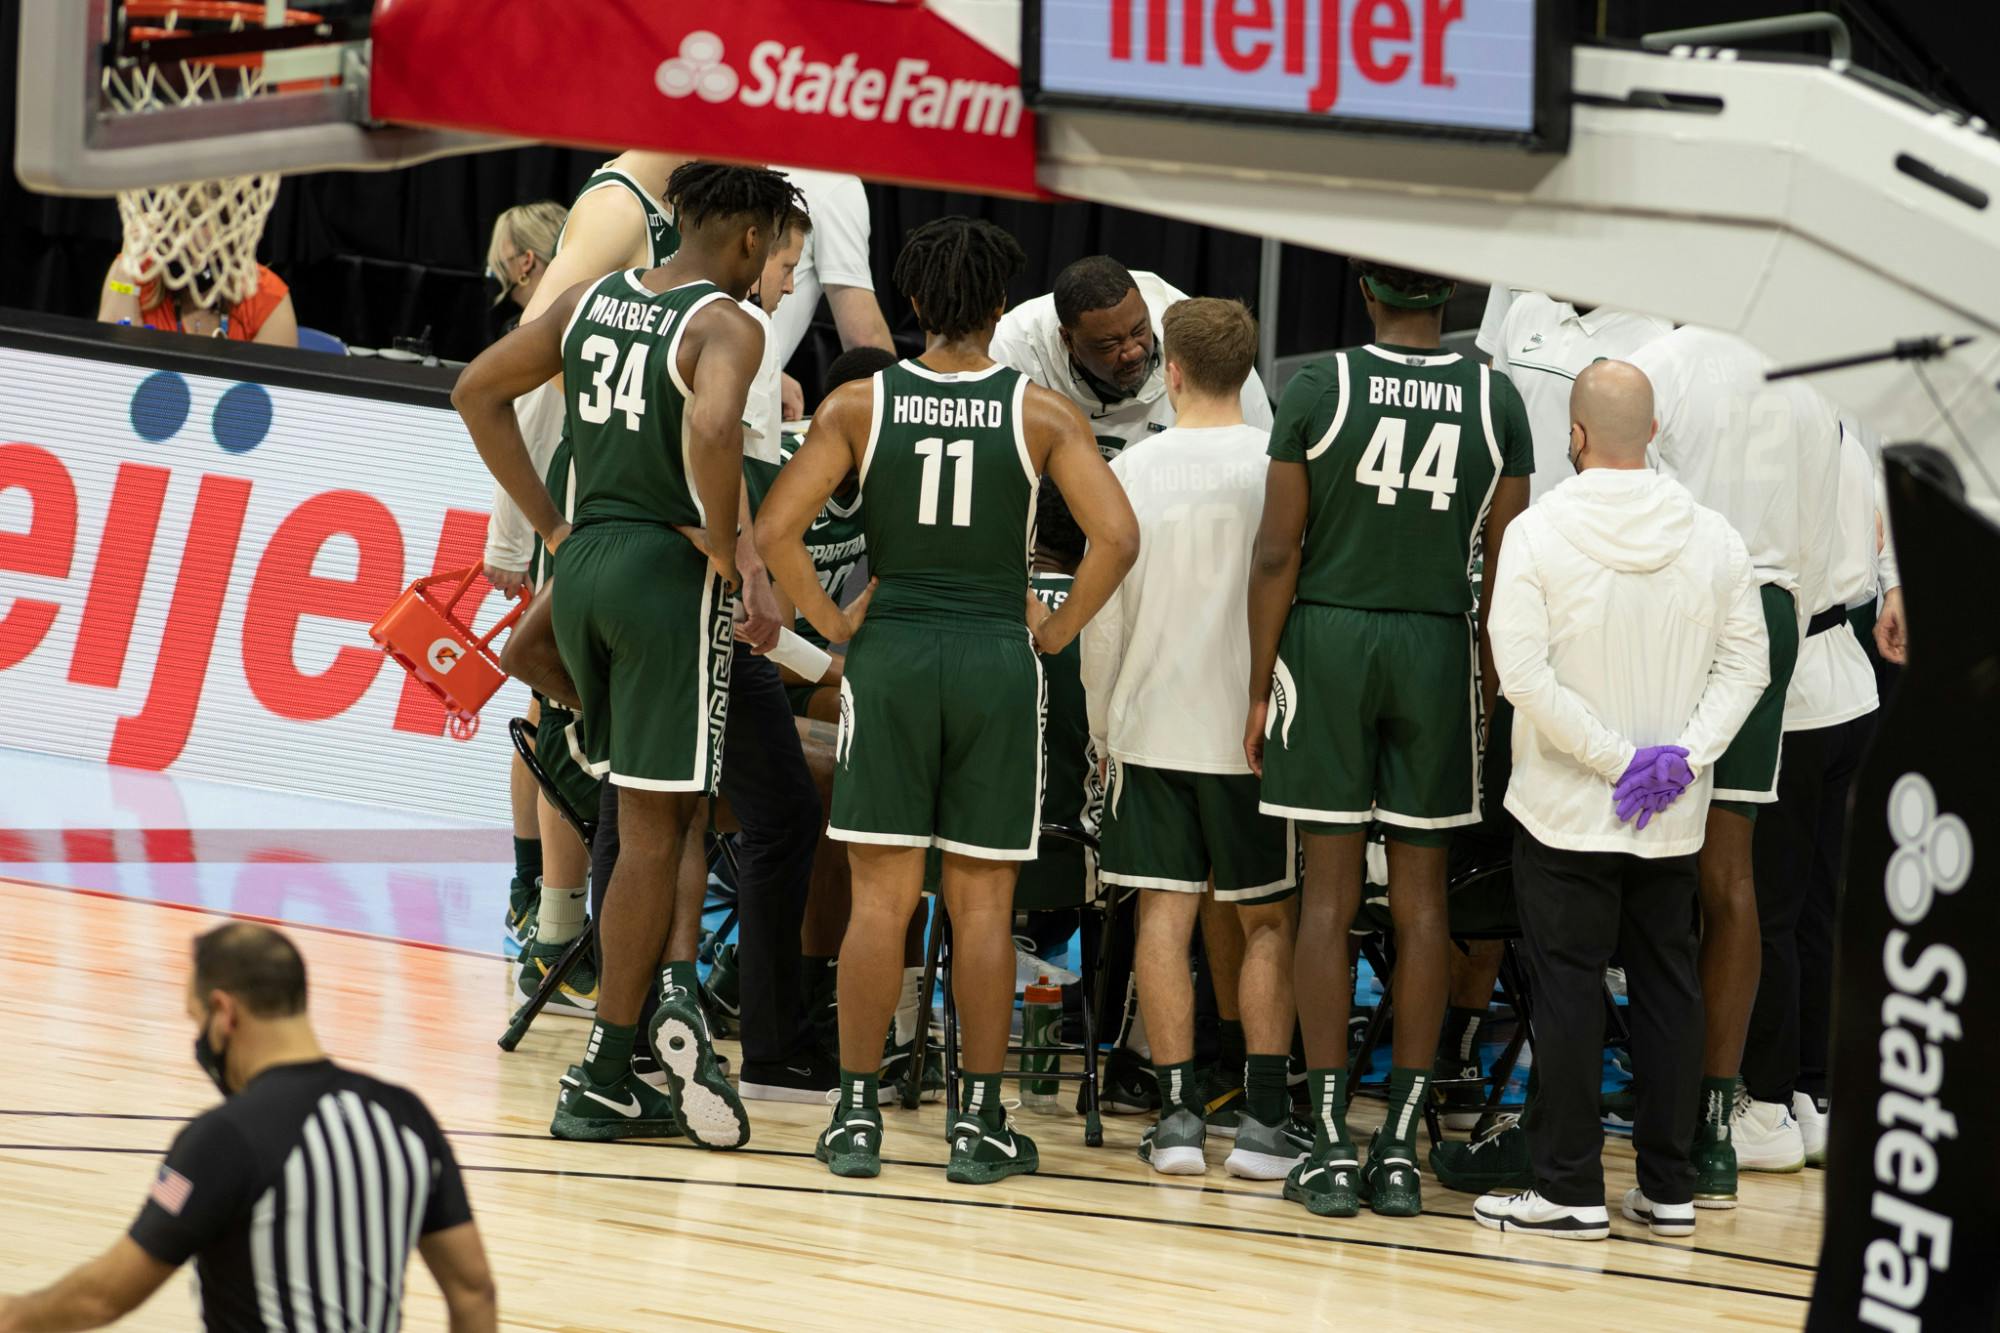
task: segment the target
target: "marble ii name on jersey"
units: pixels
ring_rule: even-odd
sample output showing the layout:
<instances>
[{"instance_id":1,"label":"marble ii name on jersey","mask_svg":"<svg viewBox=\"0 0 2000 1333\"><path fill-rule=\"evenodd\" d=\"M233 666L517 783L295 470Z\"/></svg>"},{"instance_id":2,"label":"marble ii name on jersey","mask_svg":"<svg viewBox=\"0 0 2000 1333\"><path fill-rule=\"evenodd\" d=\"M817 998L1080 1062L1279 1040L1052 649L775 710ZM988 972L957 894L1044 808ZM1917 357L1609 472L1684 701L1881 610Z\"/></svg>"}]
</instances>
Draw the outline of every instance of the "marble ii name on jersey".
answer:
<instances>
[{"instance_id":1,"label":"marble ii name on jersey","mask_svg":"<svg viewBox=\"0 0 2000 1333\"><path fill-rule=\"evenodd\" d=\"M657 333L664 334L671 326L679 312L647 301L627 300L600 293L594 297L586 315L588 321L631 332Z\"/></svg>"}]
</instances>

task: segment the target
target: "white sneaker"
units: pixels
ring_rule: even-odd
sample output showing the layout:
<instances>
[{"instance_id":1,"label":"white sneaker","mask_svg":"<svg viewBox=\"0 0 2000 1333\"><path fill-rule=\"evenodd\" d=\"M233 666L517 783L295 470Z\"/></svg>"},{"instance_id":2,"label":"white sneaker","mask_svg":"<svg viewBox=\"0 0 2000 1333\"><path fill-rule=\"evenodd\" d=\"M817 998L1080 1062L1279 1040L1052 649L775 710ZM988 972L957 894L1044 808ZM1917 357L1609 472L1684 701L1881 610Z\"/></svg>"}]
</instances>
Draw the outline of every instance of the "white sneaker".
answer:
<instances>
[{"instance_id":1,"label":"white sneaker","mask_svg":"<svg viewBox=\"0 0 2000 1333\"><path fill-rule=\"evenodd\" d=\"M1792 1103L1794 1117L1799 1126L1804 1152L1804 1161L1807 1166L1824 1167L1826 1159L1829 1113L1820 1109L1814 1097L1795 1091Z\"/></svg>"},{"instance_id":2,"label":"white sneaker","mask_svg":"<svg viewBox=\"0 0 2000 1333\"><path fill-rule=\"evenodd\" d=\"M1482 1196L1474 1205L1474 1217L1482 1227L1503 1231L1519 1231L1545 1235L1561 1239L1585 1241L1603 1240L1610 1234L1606 1207L1571 1207L1555 1204L1543 1198L1534 1189L1512 1194L1497 1192Z\"/></svg>"},{"instance_id":3,"label":"white sneaker","mask_svg":"<svg viewBox=\"0 0 2000 1333\"><path fill-rule=\"evenodd\" d=\"M1753 1100L1740 1084L1731 1125L1731 1137L1739 1170L1773 1173L1791 1173L1804 1169L1806 1150L1799 1126L1788 1106Z\"/></svg>"},{"instance_id":4,"label":"white sneaker","mask_svg":"<svg viewBox=\"0 0 2000 1333\"><path fill-rule=\"evenodd\" d=\"M1635 1187L1625 1194L1621 1212L1628 1219L1647 1224L1653 1233L1661 1236L1684 1237L1693 1233L1696 1225L1695 1209L1693 1202L1678 1204L1657 1204L1647 1199L1639 1188Z\"/></svg>"}]
</instances>

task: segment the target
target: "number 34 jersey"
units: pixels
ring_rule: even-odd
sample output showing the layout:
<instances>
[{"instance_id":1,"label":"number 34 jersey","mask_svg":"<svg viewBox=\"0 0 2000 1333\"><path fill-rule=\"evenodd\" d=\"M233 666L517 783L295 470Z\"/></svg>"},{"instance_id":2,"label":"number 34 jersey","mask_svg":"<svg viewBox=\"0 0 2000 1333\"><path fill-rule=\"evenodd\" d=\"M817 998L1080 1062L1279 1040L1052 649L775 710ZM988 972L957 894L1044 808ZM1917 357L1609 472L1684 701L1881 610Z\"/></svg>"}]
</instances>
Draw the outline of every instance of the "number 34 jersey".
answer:
<instances>
[{"instance_id":1,"label":"number 34 jersey","mask_svg":"<svg viewBox=\"0 0 2000 1333\"><path fill-rule=\"evenodd\" d=\"M1001 364L979 371L940 373L909 359L878 372L873 381L873 426L860 471L864 529L871 574L880 580L869 613L869 621L976 622L1023 631L1037 479L1022 430L1026 376Z\"/></svg>"},{"instance_id":2,"label":"number 34 jersey","mask_svg":"<svg viewBox=\"0 0 2000 1333\"><path fill-rule=\"evenodd\" d=\"M563 337L563 387L576 475L573 524L578 528L611 520L700 527L706 521L689 470L686 421L692 391L682 381L677 361L680 338L693 316L711 302L729 299L716 285L698 280L656 294L641 283L642 269L609 273L584 291Z\"/></svg>"},{"instance_id":3,"label":"number 34 jersey","mask_svg":"<svg viewBox=\"0 0 2000 1333\"><path fill-rule=\"evenodd\" d=\"M1463 614L1472 610L1471 574L1475 551L1499 477L1532 473L1532 444L1522 399L1507 377L1452 353L1370 344L1306 365L1285 386L1268 451L1273 459L1306 465L1310 494L1296 596L1299 601L1361 609Z\"/></svg>"}]
</instances>

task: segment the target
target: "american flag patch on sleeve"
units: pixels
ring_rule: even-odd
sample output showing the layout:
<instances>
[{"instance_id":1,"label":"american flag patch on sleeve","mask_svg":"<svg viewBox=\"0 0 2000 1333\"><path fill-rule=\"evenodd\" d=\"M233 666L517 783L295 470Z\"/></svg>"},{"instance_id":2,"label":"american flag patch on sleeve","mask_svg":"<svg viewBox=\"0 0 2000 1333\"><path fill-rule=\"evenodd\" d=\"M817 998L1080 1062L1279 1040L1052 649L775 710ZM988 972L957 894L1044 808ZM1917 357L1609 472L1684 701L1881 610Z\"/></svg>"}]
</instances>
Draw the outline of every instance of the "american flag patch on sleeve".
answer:
<instances>
[{"instance_id":1,"label":"american flag patch on sleeve","mask_svg":"<svg viewBox=\"0 0 2000 1333\"><path fill-rule=\"evenodd\" d=\"M149 1199L170 1215L179 1216L192 1192L192 1181L163 1163L149 1193Z\"/></svg>"}]
</instances>

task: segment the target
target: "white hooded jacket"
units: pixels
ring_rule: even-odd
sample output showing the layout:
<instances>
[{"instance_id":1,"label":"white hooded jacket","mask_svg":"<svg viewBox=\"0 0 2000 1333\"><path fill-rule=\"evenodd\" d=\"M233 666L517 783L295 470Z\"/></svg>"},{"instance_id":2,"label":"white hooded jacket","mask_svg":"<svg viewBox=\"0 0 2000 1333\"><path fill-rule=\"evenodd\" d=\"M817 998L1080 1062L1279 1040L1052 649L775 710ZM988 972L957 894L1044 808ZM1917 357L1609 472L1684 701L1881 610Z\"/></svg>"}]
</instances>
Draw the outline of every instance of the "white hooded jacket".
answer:
<instances>
[{"instance_id":1,"label":"white hooded jacket","mask_svg":"<svg viewBox=\"0 0 2000 1333\"><path fill-rule=\"evenodd\" d=\"M1712 785L1711 767L1732 740L1769 680L1768 643L1756 577L1742 539L1721 515L1696 504L1686 487L1654 471L1597 468L1565 481L1510 525L1499 559L1491 612L1491 638L1501 690L1514 706L1513 767L1505 804L1531 836L1553 848L1667 858L1700 850ZM1697 780L1644 830L1618 820L1611 793L1641 745L1684 746Z\"/></svg>"}]
</instances>

